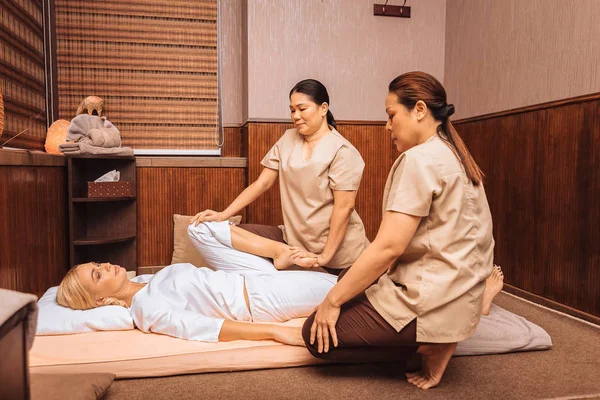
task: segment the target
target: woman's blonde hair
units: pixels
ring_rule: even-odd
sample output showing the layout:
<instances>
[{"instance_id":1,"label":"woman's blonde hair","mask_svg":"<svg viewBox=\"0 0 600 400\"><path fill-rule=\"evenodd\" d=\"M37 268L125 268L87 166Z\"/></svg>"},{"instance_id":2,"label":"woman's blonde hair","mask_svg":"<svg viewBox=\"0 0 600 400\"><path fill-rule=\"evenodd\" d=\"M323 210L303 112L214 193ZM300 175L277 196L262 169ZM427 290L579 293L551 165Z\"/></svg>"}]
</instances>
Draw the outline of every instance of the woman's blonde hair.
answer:
<instances>
[{"instance_id":1,"label":"woman's blonde hair","mask_svg":"<svg viewBox=\"0 0 600 400\"><path fill-rule=\"evenodd\" d=\"M57 303L62 306L77 310L86 310L98 307L99 306L92 295L82 285L75 271L83 264L79 264L70 269L59 285L56 298ZM125 301L114 298L105 298L101 305L101 306L110 305L116 305L126 307Z\"/></svg>"}]
</instances>

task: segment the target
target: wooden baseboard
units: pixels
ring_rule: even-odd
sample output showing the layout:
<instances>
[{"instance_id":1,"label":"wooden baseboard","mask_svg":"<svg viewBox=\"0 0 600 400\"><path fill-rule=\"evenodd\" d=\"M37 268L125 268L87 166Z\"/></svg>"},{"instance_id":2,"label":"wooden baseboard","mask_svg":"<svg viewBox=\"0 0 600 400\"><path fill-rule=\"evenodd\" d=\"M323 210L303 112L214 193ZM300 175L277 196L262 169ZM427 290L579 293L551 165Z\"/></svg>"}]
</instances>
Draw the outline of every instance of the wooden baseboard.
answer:
<instances>
[{"instance_id":1,"label":"wooden baseboard","mask_svg":"<svg viewBox=\"0 0 600 400\"><path fill-rule=\"evenodd\" d=\"M512 294L535 303L552 309L564 313L598 325L600 325L600 317L589 314L538 295L529 292L505 283L503 289L505 291Z\"/></svg>"}]
</instances>

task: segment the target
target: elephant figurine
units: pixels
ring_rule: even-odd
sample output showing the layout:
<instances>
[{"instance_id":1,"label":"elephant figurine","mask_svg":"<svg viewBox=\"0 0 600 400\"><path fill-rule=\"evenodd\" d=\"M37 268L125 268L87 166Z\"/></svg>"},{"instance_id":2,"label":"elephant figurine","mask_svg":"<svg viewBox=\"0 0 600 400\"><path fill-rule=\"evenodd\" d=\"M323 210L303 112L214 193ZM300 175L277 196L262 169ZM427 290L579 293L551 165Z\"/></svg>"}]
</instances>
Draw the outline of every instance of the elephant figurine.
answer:
<instances>
[{"instance_id":1,"label":"elephant figurine","mask_svg":"<svg viewBox=\"0 0 600 400\"><path fill-rule=\"evenodd\" d=\"M95 115L101 118L104 104L104 100L97 96L88 96L81 102L76 112L76 116L77 115L83 114L87 112L88 115Z\"/></svg>"}]
</instances>

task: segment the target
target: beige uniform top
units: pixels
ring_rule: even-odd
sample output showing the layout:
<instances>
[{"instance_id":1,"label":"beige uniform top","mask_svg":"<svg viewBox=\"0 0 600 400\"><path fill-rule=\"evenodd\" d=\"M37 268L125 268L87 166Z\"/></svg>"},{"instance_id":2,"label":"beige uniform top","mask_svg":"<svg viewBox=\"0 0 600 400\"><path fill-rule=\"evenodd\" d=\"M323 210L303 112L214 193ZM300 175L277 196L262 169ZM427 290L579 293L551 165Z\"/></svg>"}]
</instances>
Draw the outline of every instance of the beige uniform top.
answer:
<instances>
[{"instance_id":1,"label":"beige uniform top","mask_svg":"<svg viewBox=\"0 0 600 400\"><path fill-rule=\"evenodd\" d=\"M481 301L486 279L492 272L494 240L492 234L492 219L485 193L482 185L474 186L467 177L461 164L452 151L436 134L426 142L403 153L395 162L388 177L383 198L383 211L394 211L422 217L415 234L404 252L387 272L365 294L383 318L398 331L417 318L417 342L448 343L461 341L471 336L478 324L481 312Z\"/></svg>"},{"instance_id":2,"label":"beige uniform top","mask_svg":"<svg viewBox=\"0 0 600 400\"><path fill-rule=\"evenodd\" d=\"M334 129L316 144L309 159L304 160L302 147L305 139L294 129L289 129L270 150L260 163L267 168L278 170L284 223L284 238L289 245L300 247L319 255L323 250L329 234L330 224L334 203L333 190L350 191L358 190L364 167L364 162L360 154L353 145ZM355 210L351 214L345 236L334 256L327 266L331 268L346 268L353 263L368 244L363 223Z\"/></svg>"}]
</instances>

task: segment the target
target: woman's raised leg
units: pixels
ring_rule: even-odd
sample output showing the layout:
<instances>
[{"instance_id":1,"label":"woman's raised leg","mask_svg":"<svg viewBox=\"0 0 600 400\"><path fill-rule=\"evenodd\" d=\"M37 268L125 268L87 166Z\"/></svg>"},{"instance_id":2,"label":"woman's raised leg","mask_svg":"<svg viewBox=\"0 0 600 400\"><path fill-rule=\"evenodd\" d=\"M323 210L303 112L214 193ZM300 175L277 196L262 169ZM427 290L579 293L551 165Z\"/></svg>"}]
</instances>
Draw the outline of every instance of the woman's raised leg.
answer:
<instances>
[{"instance_id":1,"label":"woman's raised leg","mask_svg":"<svg viewBox=\"0 0 600 400\"><path fill-rule=\"evenodd\" d=\"M272 258L274 267L279 270L288 268L298 262L303 262L292 257L291 252L291 247L284 243L257 235L245 229L231 225L231 241L234 248L238 250L264 257Z\"/></svg>"},{"instance_id":2,"label":"woman's raised leg","mask_svg":"<svg viewBox=\"0 0 600 400\"><path fill-rule=\"evenodd\" d=\"M221 270L231 272L235 272L243 275L259 273L273 273L277 271L272 262L265 258L235 249L232 243L231 225L224 220L223 222L209 222L201 223L196 226L192 224L188 226L188 234L194 246L206 260L210 266L217 270Z\"/></svg>"}]
</instances>

